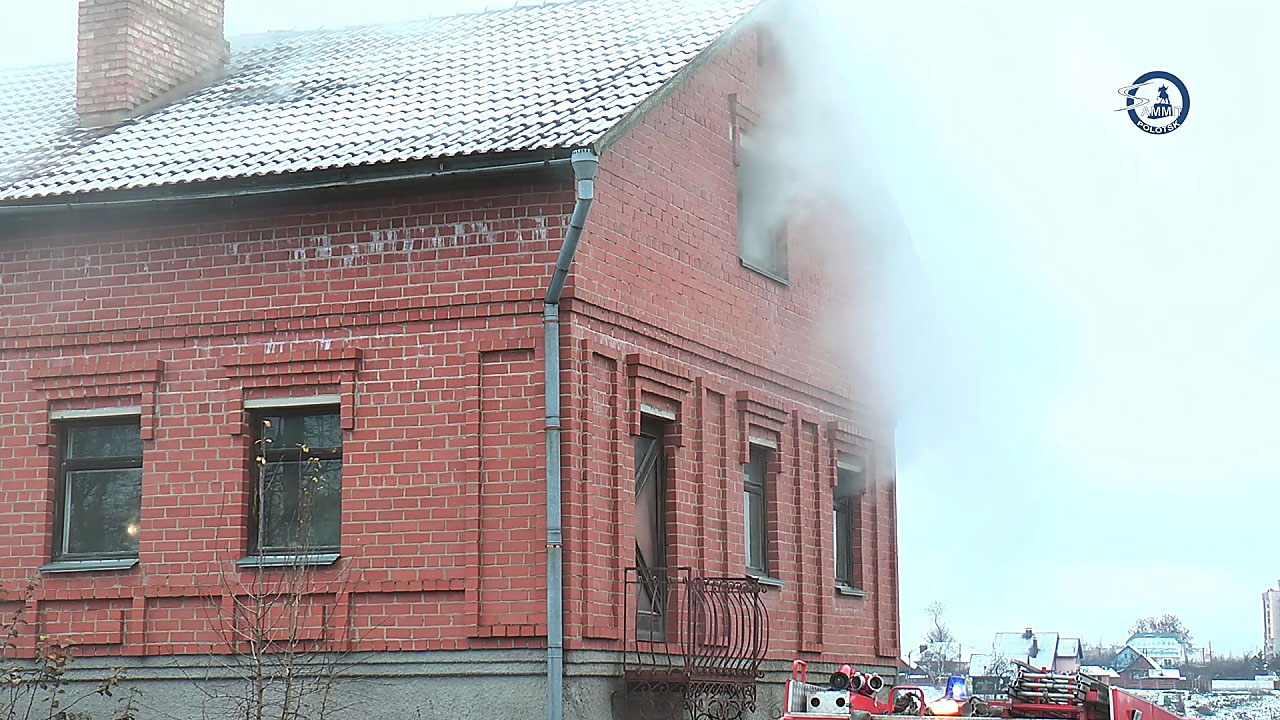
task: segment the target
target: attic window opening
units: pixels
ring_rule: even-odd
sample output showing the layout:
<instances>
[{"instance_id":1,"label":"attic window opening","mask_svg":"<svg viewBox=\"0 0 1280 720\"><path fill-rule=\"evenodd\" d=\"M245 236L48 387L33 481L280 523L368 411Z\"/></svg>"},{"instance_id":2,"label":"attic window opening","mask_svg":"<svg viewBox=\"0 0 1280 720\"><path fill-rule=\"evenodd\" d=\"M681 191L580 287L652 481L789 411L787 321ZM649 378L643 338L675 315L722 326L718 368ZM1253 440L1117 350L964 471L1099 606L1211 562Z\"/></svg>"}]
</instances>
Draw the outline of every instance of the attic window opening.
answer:
<instances>
[{"instance_id":1,"label":"attic window opening","mask_svg":"<svg viewBox=\"0 0 1280 720\"><path fill-rule=\"evenodd\" d=\"M735 94L730 99L737 188L737 225L740 262L746 267L785 284L788 278L788 248L787 227L789 199L784 169L780 159L760 132L756 131L755 114L740 103Z\"/></svg>"}]
</instances>

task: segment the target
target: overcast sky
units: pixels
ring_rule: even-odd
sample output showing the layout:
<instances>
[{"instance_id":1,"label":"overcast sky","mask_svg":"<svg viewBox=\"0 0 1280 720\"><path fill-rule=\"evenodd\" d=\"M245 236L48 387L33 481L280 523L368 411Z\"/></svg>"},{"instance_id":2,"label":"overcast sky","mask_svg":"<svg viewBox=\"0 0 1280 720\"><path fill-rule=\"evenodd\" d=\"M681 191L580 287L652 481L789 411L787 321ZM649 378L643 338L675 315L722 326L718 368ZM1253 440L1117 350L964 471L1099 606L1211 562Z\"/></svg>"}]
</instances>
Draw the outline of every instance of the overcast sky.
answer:
<instances>
[{"instance_id":1,"label":"overcast sky","mask_svg":"<svg viewBox=\"0 0 1280 720\"><path fill-rule=\"evenodd\" d=\"M1274 277L1280 258L1274 213L1279 163L1272 70L1280 66L1273 34L1280 12L1272 2L1067 3L819 0L848 82L831 88L855 108L912 235L927 283L930 322L903 332L920 346L898 369L909 396L898 425L903 641L909 648L925 632L925 605L936 599L946 604L948 621L964 644L989 647L992 632L1030 626L1084 637L1086 642L1121 641L1135 617L1174 611L1214 651L1246 652L1261 647L1260 593L1280 576L1277 547L1280 382L1280 289ZM461 0L227 0L228 36L289 28L387 22L496 4ZM74 53L75 0L0 1L0 66L71 60ZM1116 91L1150 70L1168 70L1183 79L1194 101L1186 125L1166 137L1143 134L1128 121Z\"/></svg>"}]
</instances>

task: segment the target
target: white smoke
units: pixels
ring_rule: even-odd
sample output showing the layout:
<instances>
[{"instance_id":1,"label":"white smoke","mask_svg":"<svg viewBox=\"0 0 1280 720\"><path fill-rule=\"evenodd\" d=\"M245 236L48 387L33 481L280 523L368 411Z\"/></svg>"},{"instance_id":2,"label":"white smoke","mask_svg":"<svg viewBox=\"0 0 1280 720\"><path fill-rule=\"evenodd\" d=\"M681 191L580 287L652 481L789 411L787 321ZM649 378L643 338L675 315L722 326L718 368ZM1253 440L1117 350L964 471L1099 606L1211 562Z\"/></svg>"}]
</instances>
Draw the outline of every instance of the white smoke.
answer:
<instances>
[{"instance_id":1,"label":"white smoke","mask_svg":"<svg viewBox=\"0 0 1280 720\"><path fill-rule=\"evenodd\" d=\"M808 0L784 3L793 14L777 26L791 61L788 114L779 118L777 146L807 180L806 188L833 189L855 220L854 262L834 263L860 290L830 329L859 346L870 380L898 417L903 641L914 639L929 600L946 600L960 639L979 646L996 630L1032 626L1111 637L1139 615L1178 611L1201 638L1227 644L1255 637L1257 592L1271 582L1268 530L1280 492L1273 481L1280 452L1272 410L1280 400L1279 285L1269 279L1280 260L1273 213L1280 145L1269 125L1249 120L1272 113L1275 95L1258 95L1257 74L1237 69L1275 66L1278 53L1263 29L1278 11L1266 4L1161 6L1159 45L1132 42L1133 30L1153 22L1145 10L1100 3L856 3L816 0L822 15L805 14ZM1146 136L1115 111L1115 90L1154 68L1177 73L1195 98L1187 124L1167 137ZM1133 588L1098 608L1071 593L1055 592L1064 577L1088 578L1096 586ZM1054 569L1036 563L1044 553L1081 546L1123 552L1123 559L1103 564L1086 555ZM945 574L943 555L982 572ZM910 240L901 235L893 195L909 222ZM818 234L823 253L843 248ZM1260 98L1242 117L1239 98Z\"/></svg>"},{"instance_id":2,"label":"white smoke","mask_svg":"<svg viewBox=\"0 0 1280 720\"><path fill-rule=\"evenodd\" d=\"M788 225L791 251L817 259L839 299L824 318L826 338L850 368L853 395L875 413L897 414L913 395L907 365L933 356L923 351L932 321L928 315L928 293L912 241L867 131L860 120L853 87L841 64L832 60L840 55L815 8L804 1L775 3L767 23L766 76L758 123L743 141L743 166L739 182L753 200L739 218L745 253L751 254L753 244L765 244L782 224Z\"/></svg>"}]
</instances>

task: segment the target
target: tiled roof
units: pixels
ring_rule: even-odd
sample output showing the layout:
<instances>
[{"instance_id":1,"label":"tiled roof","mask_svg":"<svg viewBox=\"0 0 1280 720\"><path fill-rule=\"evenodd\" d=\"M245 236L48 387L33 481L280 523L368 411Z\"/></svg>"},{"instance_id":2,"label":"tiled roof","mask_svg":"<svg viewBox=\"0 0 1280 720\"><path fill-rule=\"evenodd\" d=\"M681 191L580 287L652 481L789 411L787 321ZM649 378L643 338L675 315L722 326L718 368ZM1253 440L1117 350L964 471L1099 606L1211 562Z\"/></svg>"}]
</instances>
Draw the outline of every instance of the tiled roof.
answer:
<instances>
[{"instance_id":1,"label":"tiled roof","mask_svg":"<svg viewBox=\"0 0 1280 720\"><path fill-rule=\"evenodd\" d=\"M74 66L0 70L0 203L196 182L444 158L577 147L594 142L746 14L759 0L569 0L402 24L258 37L254 43L235 43L224 74L199 91L109 130L81 130L74 111Z\"/></svg>"}]
</instances>

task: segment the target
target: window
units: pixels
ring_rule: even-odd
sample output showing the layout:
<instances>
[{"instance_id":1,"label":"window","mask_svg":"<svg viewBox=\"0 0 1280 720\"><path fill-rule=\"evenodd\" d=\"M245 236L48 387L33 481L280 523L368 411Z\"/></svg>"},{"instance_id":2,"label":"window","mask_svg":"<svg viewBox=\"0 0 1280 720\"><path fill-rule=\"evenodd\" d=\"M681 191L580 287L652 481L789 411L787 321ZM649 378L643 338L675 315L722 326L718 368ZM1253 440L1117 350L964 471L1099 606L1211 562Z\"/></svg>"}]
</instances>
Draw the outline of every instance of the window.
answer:
<instances>
[{"instance_id":1,"label":"window","mask_svg":"<svg viewBox=\"0 0 1280 720\"><path fill-rule=\"evenodd\" d=\"M663 444L665 429L663 423L646 418L642 424L641 434L635 438L635 512L636 534L636 560L639 567L654 569L665 567L666 562L666 540L665 536L666 512L666 466Z\"/></svg>"},{"instance_id":2,"label":"window","mask_svg":"<svg viewBox=\"0 0 1280 720\"><path fill-rule=\"evenodd\" d=\"M744 487L746 562L748 570L768 577L769 571L768 557L767 508L768 497L767 476L771 453L767 448L751 445L749 462L744 465Z\"/></svg>"},{"instance_id":3,"label":"window","mask_svg":"<svg viewBox=\"0 0 1280 720\"><path fill-rule=\"evenodd\" d=\"M737 185L737 217L740 260L744 266L785 283L787 275L787 225L792 183L787 182L787 172L776 151L771 151L768 141L755 131L756 121L754 113L740 102L735 95L730 97L730 103Z\"/></svg>"},{"instance_id":4,"label":"window","mask_svg":"<svg viewBox=\"0 0 1280 720\"><path fill-rule=\"evenodd\" d=\"M865 489L865 479L862 467L842 464L837 469L837 484L833 490L834 520L835 574L837 585L849 588L858 588L861 583L861 560L859 543L862 495Z\"/></svg>"},{"instance_id":5,"label":"window","mask_svg":"<svg viewBox=\"0 0 1280 720\"><path fill-rule=\"evenodd\" d=\"M142 446L139 418L123 417L84 422L67 422L60 425L60 458L54 555L55 560L82 560L137 557L140 525Z\"/></svg>"},{"instance_id":6,"label":"window","mask_svg":"<svg viewBox=\"0 0 1280 720\"><path fill-rule=\"evenodd\" d=\"M667 575L666 510L667 473L663 440L667 429L665 423L645 416L642 422L641 434L635 437L635 505L636 567L640 584L637 590L637 629L647 637L654 640L660 639L665 631L664 615L670 592L670 583Z\"/></svg>"},{"instance_id":7,"label":"window","mask_svg":"<svg viewBox=\"0 0 1280 720\"><path fill-rule=\"evenodd\" d=\"M786 229L788 209L787 190L779 185L783 172L771 164L768 154L757 139L744 133L740 138L739 163L737 170L739 255L743 265L780 280L787 278L787 236Z\"/></svg>"},{"instance_id":8,"label":"window","mask_svg":"<svg viewBox=\"0 0 1280 720\"><path fill-rule=\"evenodd\" d=\"M342 435L339 410L330 406L262 411L254 416L253 458L254 478L251 519L251 549L255 555L291 555L337 552L340 546Z\"/></svg>"}]
</instances>

